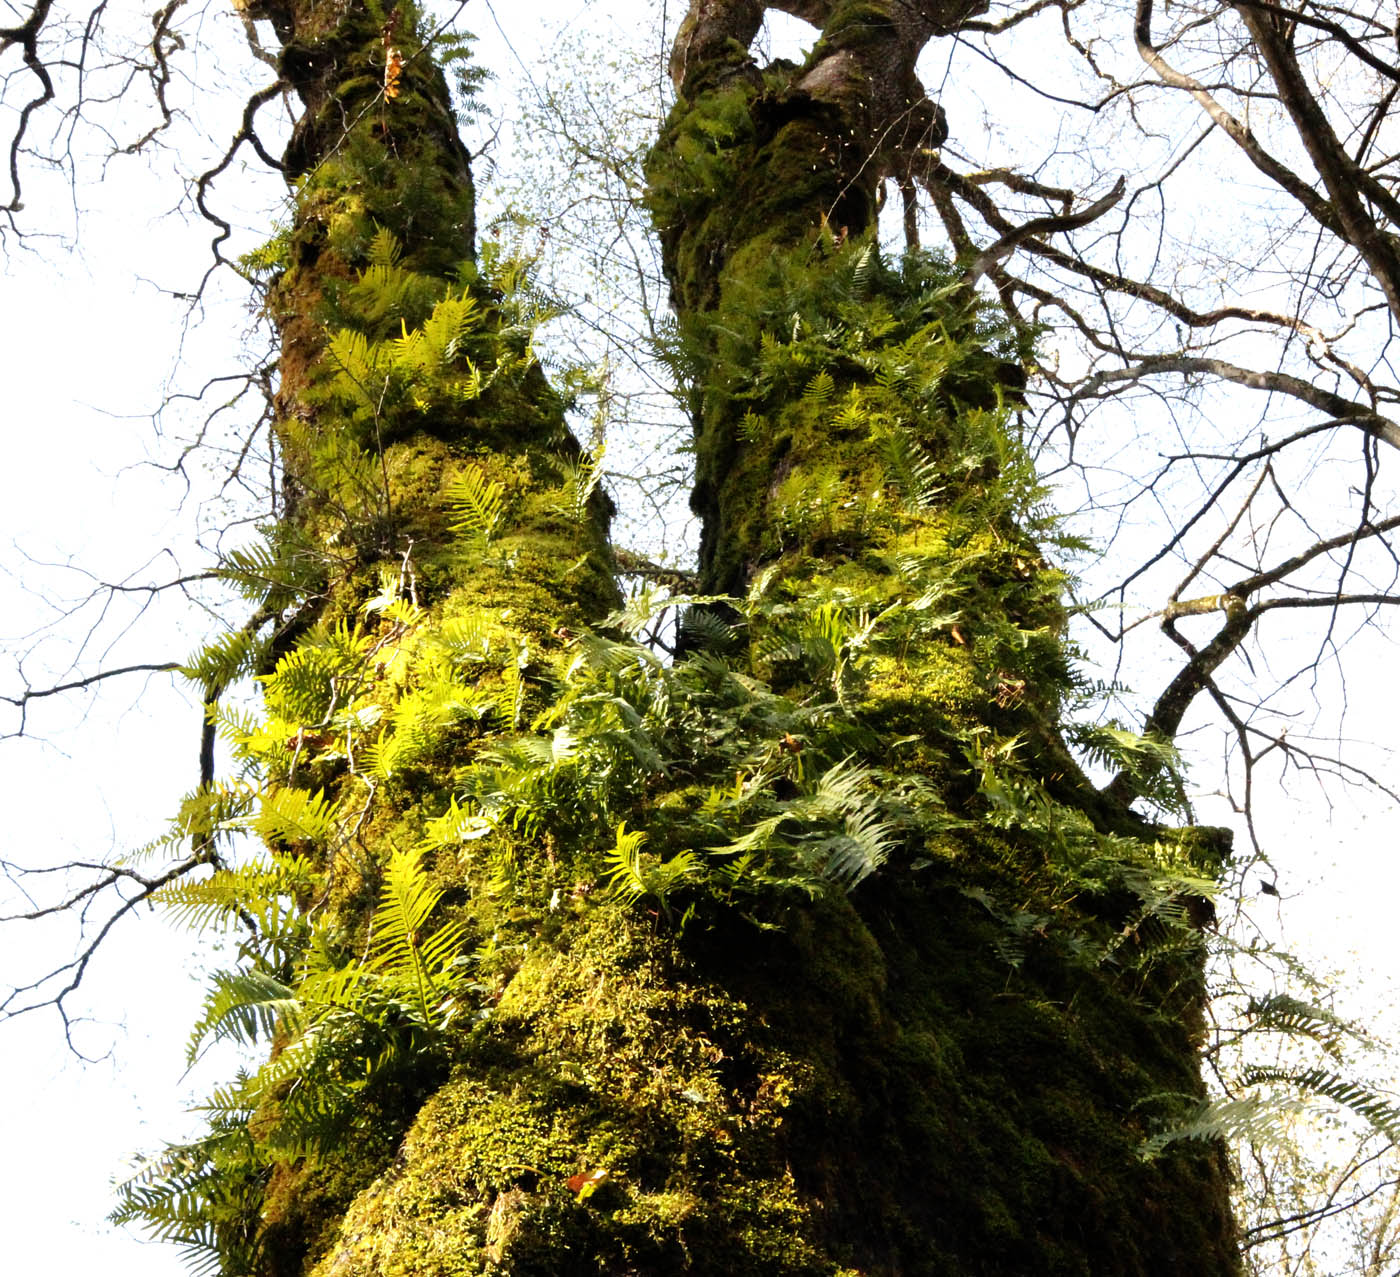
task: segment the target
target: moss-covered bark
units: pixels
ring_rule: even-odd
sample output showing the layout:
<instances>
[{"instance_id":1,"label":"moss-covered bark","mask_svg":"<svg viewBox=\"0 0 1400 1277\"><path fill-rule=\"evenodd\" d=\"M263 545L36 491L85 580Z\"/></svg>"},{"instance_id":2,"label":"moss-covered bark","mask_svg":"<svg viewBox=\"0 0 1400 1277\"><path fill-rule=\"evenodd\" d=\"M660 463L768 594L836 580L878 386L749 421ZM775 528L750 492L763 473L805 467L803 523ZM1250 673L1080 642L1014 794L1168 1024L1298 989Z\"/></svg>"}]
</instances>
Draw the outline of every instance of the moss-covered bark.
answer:
<instances>
[{"instance_id":1,"label":"moss-covered bark","mask_svg":"<svg viewBox=\"0 0 1400 1277\"><path fill-rule=\"evenodd\" d=\"M1072 676L1061 638L1060 582L1034 543L1035 483L998 407L1017 351L981 320L952 273L930 260L884 264L869 238L879 177L942 125L911 73L921 42L960 16L874 2L794 6L826 30L807 67L754 68L746 49L762 11L753 4L697 3L677 47L680 100L650 163L652 200L692 363L706 587L735 597L692 621L689 657L669 667L597 625L614 604L601 502L514 320L520 306L471 261L471 184L440 75L417 52L410 20L348 3L267 5L284 43L283 65L307 108L288 157L299 183L287 257L270 299L284 342L280 404L289 509L273 540L290 583L264 603L281 621L265 664L268 714L231 732L260 785L251 817L301 918L297 952L251 946L249 974L279 981L276 1058L253 1113L186 1153L224 1271L291 1277L446 1277L450 1274L1128 1274L1236 1271L1222 1155L1184 1142L1149 1160L1142 1141L1200 1094L1201 942L1181 903L1209 868L1211 840L1151 830L1092 797L1055 727ZM388 958L382 888L422 872L441 895ZM448 935L464 963L428 964L434 934ZM383 93L389 45L405 56L397 97Z\"/></svg>"},{"instance_id":2,"label":"moss-covered bark","mask_svg":"<svg viewBox=\"0 0 1400 1277\"><path fill-rule=\"evenodd\" d=\"M866 1272L1235 1272L1237 1264L1223 1156L1198 1146L1147 1162L1136 1154L1145 1131L1201 1086L1197 1060L1203 954L1179 905L1170 927L1144 925L1143 871L1162 866L1164 837L1093 792L1059 740L1061 703L1074 681L1064 650L1059 578L1032 540L1039 496L1005 408L1016 404L1015 346L980 320L955 271L915 256L897 270L881 263L871 232L879 182L907 174L946 126L913 77L913 62L931 34L952 27L967 11L840 1L789 7L823 29L804 65L756 66L748 54L762 6L694 3L671 64L680 97L650 162L651 198L692 368L704 588L742 594L755 584L789 605L863 618L921 611L926 624L873 643L858 689L868 757L922 777L967 824L926 843L926 857L889 865L854 892L844 934L859 937L832 986L785 984L749 1001L808 1026L841 1000L826 990L866 982L867 1005L819 1051L826 1109L815 1144L795 1101L789 1125L797 1185L819 1205L830 1253ZM759 619L747 635L756 661L779 680L811 674L768 638ZM1213 870L1209 836L1196 841L1198 871ZM1008 963L1006 925L1030 941Z\"/></svg>"}]
</instances>

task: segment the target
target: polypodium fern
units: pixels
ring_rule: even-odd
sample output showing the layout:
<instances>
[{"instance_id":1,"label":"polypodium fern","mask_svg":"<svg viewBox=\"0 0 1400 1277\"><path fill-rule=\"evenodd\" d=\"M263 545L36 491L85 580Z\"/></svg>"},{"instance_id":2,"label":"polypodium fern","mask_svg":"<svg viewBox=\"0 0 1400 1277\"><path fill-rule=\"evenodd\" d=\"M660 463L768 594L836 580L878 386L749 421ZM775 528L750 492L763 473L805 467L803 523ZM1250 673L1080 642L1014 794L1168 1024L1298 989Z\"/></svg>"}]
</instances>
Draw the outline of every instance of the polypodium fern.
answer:
<instances>
[{"instance_id":1,"label":"polypodium fern","mask_svg":"<svg viewBox=\"0 0 1400 1277\"><path fill-rule=\"evenodd\" d=\"M1186 1139L1222 1140L1235 1145L1245 1141L1262 1145L1286 1139L1286 1121L1301 1111L1309 1099L1325 1099L1352 1113L1391 1143L1400 1143L1400 1104L1386 1094L1362 1082L1323 1068L1295 1068L1284 1066L1255 1066L1245 1069L1239 1080L1240 1087L1261 1088L1262 1093L1214 1098L1200 1102L1189 1118L1151 1136L1141 1147L1144 1157L1155 1157L1174 1142Z\"/></svg>"},{"instance_id":2,"label":"polypodium fern","mask_svg":"<svg viewBox=\"0 0 1400 1277\"><path fill-rule=\"evenodd\" d=\"M454 1000L463 972L462 953L467 934L464 922L445 923L429 934L424 930L445 894L431 883L421 866L420 852L408 850L394 853L386 869L381 902L373 919L371 959L366 965L372 978L407 990L416 1021L427 1029L444 1029L458 1008Z\"/></svg>"},{"instance_id":3,"label":"polypodium fern","mask_svg":"<svg viewBox=\"0 0 1400 1277\"><path fill-rule=\"evenodd\" d=\"M1246 1070L1242 1079L1246 1085L1272 1085L1295 1089L1303 1095L1322 1097L1350 1111L1392 1143L1400 1143L1400 1104L1382 1092L1363 1083L1323 1068L1296 1069L1285 1067L1254 1066Z\"/></svg>"},{"instance_id":4,"label":"polypodium fern","mask_svg":"<svg viewBox=\"0 0 1400 1277\"><path fill-rule=\"evenodd\" d=\"M600 443L595 449L582 453L578 458L562 458L557 463L562 482L562 493L558 507L573 523L581 525L588 519L591 501L602 480L605 447Z\"/></svg>"},{"instance_id":5,"label":"polypodium fern","mask_svg":"<svg viewBox=\"0 0 1400 1277\"><path fill-rule=\"evenodd\" d=\"M468 467L446 488L445 499L454 519L449 526L451 531L459 535L465 535L483 547L488 546L503 525L505 514L505 489L499 482L488 479L480 467L473 465Z\"/></svg>"},{"instance_id":6,"label":"polypodium fern","mask_svg":"<svg viewBox=\"0 0 1400 1277\"><path fill-rule=\"evenodd\" d=\"M337 935L297 914L302 939L294 954L278 953L290 975L272 968L268 952L246 945L247 966L216 974L188 1048L192 1059L212 1040L248 1046L278 1040L280 1049L257 1070L240 1072L233 1083L216 1091L203 1107L210 1129L200 1141L168 1147L119 1188L118 1222L142 1221L155 1236L183 1246L197 1266L231 1275L255 1272L257 1217L261 1186L274 1161L317 1157L350 1139L363 1116L358 1098L381 1079L405 1069L430 1069L443 1034L459 1010L466 985L465 926L461 921L431 925L443 899L414 850L395 853L386 867L380 899L370 921L370 939L362 959L348 954ZM183 884L167 894L176 909L199 916L232 910L264 918L281 905L254 899L256 886L280 902L288 882L281 873L225 874L222 886L237 880L239 896L215 901L220 893Z\"/></svg>"},{"instance_id":7,"label":"polypodium fern","mask_svg":"<svg viewBox=\"0 0 1400 1277\"><path fill-rule=\"evenodd\" d=\"M644 897L654 897L669 916L668 898L678 887L702 875L701 859L692 851L683 850L664 860L644 853L642 849L647 839L647 833L638 830L628 831L624 822L618 825L615 846L604 854L603 863L610 886L614 894L626 903L634 903Z\"/></svg>"}]
</instances>

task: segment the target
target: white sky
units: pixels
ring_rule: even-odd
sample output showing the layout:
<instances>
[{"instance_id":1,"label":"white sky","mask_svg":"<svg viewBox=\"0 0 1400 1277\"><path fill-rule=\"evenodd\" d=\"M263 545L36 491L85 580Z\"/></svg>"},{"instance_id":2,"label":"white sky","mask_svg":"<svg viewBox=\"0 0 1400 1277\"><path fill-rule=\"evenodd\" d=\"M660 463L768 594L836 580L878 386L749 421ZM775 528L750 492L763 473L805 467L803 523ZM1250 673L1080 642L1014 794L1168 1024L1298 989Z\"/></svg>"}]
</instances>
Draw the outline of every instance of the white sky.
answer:
<instances>
[{"instance_id":1,"label":"white sky","mask_svg":"<svg viewBox=\"0 0 1400 1277\"><path fill-rule=\"evenodd\" d=\"M49 620L43 597L84 591L78 577L29 567L24 556L50 563L69 559L107 580L121 579L168 547L188 569L202 563L190 540L191 510L178 511L179 484L134 462L170 456L169 441L153 440L149 416L171 376L185 389L228 369L220 354L247 322L236 298L215 304L175 367L184 309L139 277L186 289L203 269L207 231L159 214L172 203L167 176L125 159L80 197L101 213L84 220L82 258L18 254L6 263L0 341L5 455L0 480L0 648L24 651L23 636ZM150 916L125 926L91 978L86 998L96 1022L82 1027L80 1042L108 1059L84 1067L67 1054L51 1019L0 1028L0 1146L0 1228L8 1271L64 1274L101 1271L109 1277L162 1277L184 1271L173 1253L106 1228L100 1222L111 1205L110 1182L127 1155L187 1130L186 1106L206 1091L210 1077L183 1078L183 1042L202 993L203 960ZM99 699L49 707L36 717L39 739L0 743L0 857L27 863L100 858L153 837L196 771L197 710L164 677L107 688ZM1261 904L1259 915L1320 965L1371 976L1367 1017L1390 1017L1400 936L1392 921L1400 878L1395 862L1395 813L1385 802L1345 803L1329 824L1314 791L1299 786L1296 800L1265 804L1261 829L1282 872L1283 904ZM1390 646L1378 641L1363 652L1350 735L1393 740L1399 705L1386 671L1395 667ZM195 646L198 618L174 618L158 642L116 647L106 661L179 659ZM481 60L506 74L511 60L484 14L468 19L482 37ZM539 16L570 15L575 5L537 5L512 37L523 57L540 33ZM34 957L30 942L0 928L0 968ZM174 560L160 560L142 580L171 576ZM219 78L207 58L197 74ZM1205 803L1203 819L1225 819Z\"/></svg>"}]
</instances>

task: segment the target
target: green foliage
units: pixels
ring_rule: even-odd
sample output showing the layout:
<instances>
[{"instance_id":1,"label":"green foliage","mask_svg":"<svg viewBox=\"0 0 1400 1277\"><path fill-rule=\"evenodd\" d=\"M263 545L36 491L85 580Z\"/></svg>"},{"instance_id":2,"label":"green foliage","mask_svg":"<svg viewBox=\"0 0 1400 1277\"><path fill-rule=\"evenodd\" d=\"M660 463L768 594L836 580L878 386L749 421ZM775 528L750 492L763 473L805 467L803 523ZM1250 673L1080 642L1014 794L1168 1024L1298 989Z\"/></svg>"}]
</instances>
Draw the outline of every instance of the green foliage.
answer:
<instances>
[{"instance_id":1,"label":"green foliage","mask_svg":"<svg viewBox=\"0 0 1400 1277\"><path fill-rule=\"evenodd\" d=\"M205 687L225 687L252 672L260 662L267 646L266 641L254 631L247 628L228 632L204 643L180 670L184 677Z\"/></svg>"},{"instance_id":2,"label":"green foliage","mask_svg":"<svg viewBox=\"0 0 1400 1277\"><path fill-rule=\"evenodd\" d=\"M615 895L628 904L634 904L643 897L654 897L669 916L668 897L686 882L700 876L702 869L699 857L691 851L682 851L664 861L646 855L642 849L647 839L646 831L628 831L624 821L618 825L615 847L604 854L602 863L610 886Z\"/></svg>"},{"instance_id":3,"label":"green foliage","mask_svg":"<svg viewBox=\"0 0 1400 1277\"><path fill-rule=\"evenodd\" d=\"M1360 1082L1324 1068L1299 1069L1261 1066L1248 1069L1243 1078L1244 1084L1281 1086L1296 1090L1306 1096L1324 1098L1349 1111L1385 1137L1392 1144L1400 1143L1400 1106L1395 1100Z\"/></svg>"},{"instance_id":4,"label":"green foliage","mask_svg":"<svg viewBox=\"0 0 1400 1277\"><path fill-rule=\"evenodd\" d=\"M276 613L300 602L323 583L324 559L290 526L279 526L269 530L266 537L228 551L222 556L218 570L219 575L234 586L243 597L261 605L268 613Z\"/></svg>"},{"instance_id":5,"label":"green foliage","mask_svg":"<svg viewBox=\"0 0 1400 1277\"><path fill-rule=\"evenodd\" d=\"M738 241L723 303L686 333L673 359L698 374L700 488L726 511L725 546L705 594L685 600L644 593L594 631L502 586L534 558L551 598L583 563L517 530L516 516L574 530L599 523L602 447L559 460L560 440L512 453L518 423L548 397L532 361L533 326L552 308L523 259L490 246L452 282L411 269L375 210L327 215L327 241L359 274L326 284L331 317L325 364L311 372L307 416L279 427L321 557L314 572L273 543L229 557L227 577L275 613L320 587L331 602L267 659L231 649L190 667L210 680L260 664L264 714L219 717L244 779L233 802L200 817L226 847L256 833L265 850L167 892L167 904L196 925L238 928L240 964L215 977L192 1043L274 1044L271 1059L210 1098L205 1138L168 1151L125 1189L122 1211L238 1273L255 1271L272 1181L345 1164L371 1136L394 1149L417 1097L478 1052L510 1055L528 1039L490 1036L492 997L557 946L567 966L572 923L610 910L619 947L637 914L658 934L703 918L705 935L833 925L800 945L816 979L857 944L847 892L906 891L956 927L976 974L906 1044L931 1092L948 1085L943 1018L965 1029L982 1008L1014 1025L976 1043L989 1056L1018 1050L1032 1027L1069 1038L1077 1031L1058 1001L1082 987L1115 1004L1139 1000L1155 1034L1194 992L1164 1003L1195 976L1201 943L1181 901L1211 892L1210 881L1172 845L1109 835L1045 782L1056 704L1072 685L1056 596L1062 582L1028 538L1043 499L1030 462L1008 427L994 373L1016 344L987 322L948 265L917 254L892 267L870 242L841 244L830 233L792 253ZM677 1108L697 1162L719 1148L707 1091L611 1073L611 1022L569 1029L601 1049L578 1048L564 1076L542 1052L552 1111L570 1113L575 1090L600 1110L626 1109L616 1159L651 1121L639 1091ZM439 451L402 514L426 529L434 581L418 595L409 548L391 536L391 466L428 435ZM697 174L725 175L724 147L754 124L739 98L725 98L681 139ZM725 1140L769 1139L784 1119L764 1090L808 1086L809 1105L824 1093L780 1061ZM635 639L660 609L688 607L683 654L669 663ZM350 137L315 177L354 193L367 141ZM1035 1005L1013 977L1041 966L1065 978ZM874 973L832 992L883 1015ZM467 979L472 946L494 985L479 996ZM514 1192L498 1170L467 1192ZM690 1167L653 1159L667 1182L685 1183ZM1151 752L1108 734L1104 750ZM603 1189L570 1208L594 1210L609 1199ZM1072 1111L1054 1122L1077 1139Z\"/></svg>"},{"instance_id":6,"label":"green foliage","mask_svg":"<svg viewBox=\"0 0 1400 1277\"><path fill-rule=\"evenodd\" d=\"M291 231L289 225L280 225L266 242L238 258L237 263L238 269L247 277L262 279L277 275L289 265L291 253Z\"/></svg>"},{"instance_id":7,"label":"green foliage","mask_svg":"<svg viewBox=\"0 0 1400 1277\"><path fill-rule=\"evenodd\" d=\"M601 444L590 452L585 452L576 459L561 459L557 462L561 478L562 494L560 509L575 525L584 525L590 517L590 505L601 481L603 472L604 448Z\"/></svg>"},{"instance_id":8,"label":"green foliage","mask_svg":"<svg viewBox=\"0 0 1400 1277\"><path fill-rule=\"evenodd\" d=\"M478 466L469 466L454 480L445 493L447 503L454 516L454 522L449 525L454 533L465 534L484 547L488 546L502 526L505 516L505 489L501 483L488 479Z\"/></svg>"},{"instance_id":9,"label":"green foliage","mask_svg":"<svg viewBox=\"0 0 1400 1277\"><path fill-rule=\"evenodd\" d=\"M277 1041L280 1049L261 1066L216 1092L204 1106L210 1130L198 1141L167 1148L122 1185L114 1222L141 1222L156 1238L180 1244L198 1270L234 1275L258 1272L258 1192L275 1162L316 1157L364 1133L363 1124L377 1120L364 1097L412 1072L431 1071L449 1026L468 1004L466 927L461 921L429 926L444 897L424 868L418 851L393 854L384 871L380 901L370 920L369 944L358 957L332 929L287 906L286 894L305 867L303 861L243 872L218 871L207 883L172 888L168 901L189 918L230 911L257 921L257 940L245 949L246 966L217 973L189 1045L192 1061L208 1041L230 1041L247 1047Z\"/></svg>"},{"instance_id":10,"label":"green foliage","mask_svg":"<svg viewBox=\"0 0 1400 1277\"><path fill-rule=\"evenodd\" d=\"M1265 996L1251 999L1246 1011L1255 1032L1276 1033L1297 1041L1307 1040L1315 1044L1332 1060L1340 1062L1346 1040L1357 1036L1357 1032L1333 1011L1287 993L1276 992Z\"/></svg>"},{"instance_id":11,"label":"green foliage","mask_svg":"<svg viewBox=\"0 0 1400 1277\"><path fill-rule=\"evenodd\" d=\"M432 49L435 62L450 76L456 118L459 126L465 127L475 122L484 109L480 93L492 77L491 73L474 59L472 51L476 37L468 32L441 31L437 35Z\"/></svg>"},{"instance_id":12,"label":"green foliage","mask_svg":"<svg viewBox=\"0 0 1400 1277\"><path fill-rule=\"evenodd\" d=\"M1328 1069L1254 1066L1247 1069L1237 1083L1243 1089L1255 1088L1255 1093L1213 1098L1199 1103L1185 1120L1168 1126L1143 1143L1143 1156L1154 1157L1180 1140L1219 1140L1234 1145L1250 1144L1261 1146L1283 1143L1290 1138L1289 1123L1306 1104L1325 1100L1352 1114L1392 1144L1400 1143L1400 1105L1382 1091Z\"/></svg>"},{"instance_id":13,"label":"green foliage","mask_svg":"<svg viewBox=\"0 0 1400 1277\"><path fill-rule=\"evenodd\" d=\"M343 328L332 334L326 349L331 371L317 388L317 395L347 411L354 426L382 429L386 420L411 411L419 413L478 398L486 385L484 373L467 357L468 344L481 322L479 304L467 293L439 298L419 325L409 329L407 319L401 319L399 335L376 341L361 331ZM396 266L370 266L358 284L373 303L360 309L371 324L380 310L392 314L402 309L404 292L413 278Z\"/></svg>"},{"instance_id":14,"label":"green foliage","mask_svg":"<svg viewBox=\"0 0 1400 1277\"><path fill-rule=\"evenodd\" d=\"M1182 819L1188 819L1190 815L1184 797L1180 756L1172 743L1158 736L1135 733L1115 723L1099 724L1069 724L1065 730L1066 737L1087 761L1114 774L1124 773L1132 779L1137 793L1155 808Z\"/></svg>"}]
</instances>

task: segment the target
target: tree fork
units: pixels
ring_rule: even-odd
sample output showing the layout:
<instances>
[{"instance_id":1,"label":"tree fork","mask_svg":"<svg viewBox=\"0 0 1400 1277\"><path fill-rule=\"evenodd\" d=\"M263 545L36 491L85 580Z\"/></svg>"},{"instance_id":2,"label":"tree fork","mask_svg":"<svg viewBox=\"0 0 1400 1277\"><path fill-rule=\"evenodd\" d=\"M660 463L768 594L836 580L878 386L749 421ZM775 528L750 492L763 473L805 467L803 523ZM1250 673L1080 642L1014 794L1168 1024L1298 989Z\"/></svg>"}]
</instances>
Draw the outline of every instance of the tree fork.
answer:
<instances>
[{"instance_id":1,"label":"tree fork","mask_svg":"<svg viewBox=\"0 0 1400 1277\"><path fill-rule=\"evenodd\" d=\"M1023 527L1035 486L997 410L1015 343L981 319L955 271L918 256L896 271L873 248L876 183L910 147L869 142L909 115L928 142L942 125L911 76L921 42L958 19L880 3L794 6L825 28L808 68L756 68L747 57L753 6L700 5L682 33L682 97L650 161L651 195L693 367L705 536L702 589L732 592L744 625L673 668L585 628L614 606L602 504L563 428L559 403L509 327L461 317L461 346L422 384L366 383L447 315L489 317L511 304L470 266L471 191L465 151L443 128L448 95L414 35L358 4L279 8L282 68L307 106L286 163L300 178L284 269L268 299L284 341L278 429L295 498L279 545L316 566L307 626L268 677L269 724L244 735L266 770L269 856L318 855L320 876L296 898L343 975L377 943L368 925L384 868L419 850L471 973L437 1019L355 1002L355 1019L316 1022L335 1050L284 1024L272 1065L303 1053L321 1072L282 1074L250 1121L229 1127L198 1187L225 1272L271 1277L678 1273L791 1277L1236 1271L1223 1155L1183 1141L1146 1160L1142 1143L1198 1100L1202 944L1172 894L1213 851L1191 833L1131 841L1063 800L1085 789L1055 731L1068 680L1057 578ZM286 1124L299 1111L318 1137L292 1138ZM391 279L408 317L382 313ZM334 672L306 691L313 656ZM336 995L373 985L369 967Z\"/></svg>"}]
</instances>

